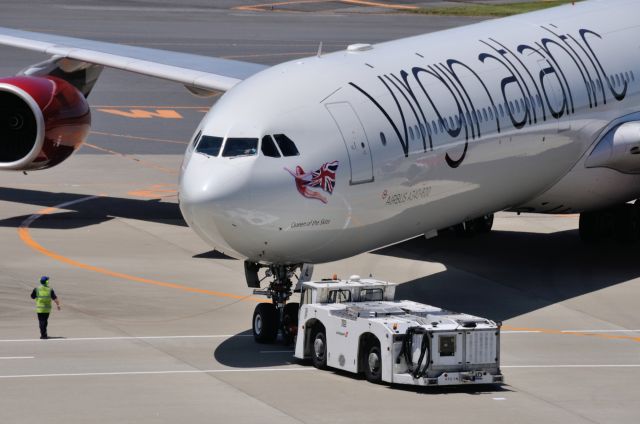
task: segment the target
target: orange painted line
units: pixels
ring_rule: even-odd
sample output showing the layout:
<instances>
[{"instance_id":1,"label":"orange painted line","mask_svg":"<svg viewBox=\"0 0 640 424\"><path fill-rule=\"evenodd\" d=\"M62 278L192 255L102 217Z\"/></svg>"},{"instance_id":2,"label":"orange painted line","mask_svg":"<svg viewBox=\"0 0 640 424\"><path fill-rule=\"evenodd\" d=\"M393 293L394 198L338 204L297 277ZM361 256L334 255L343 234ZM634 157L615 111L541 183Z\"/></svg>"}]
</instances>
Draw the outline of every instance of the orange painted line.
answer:
<instances>
[{"instance_id":1,"label":"orange painted line","mask_svg":"<svg viewBox=\"0 0 640 424\"><path fill-rule=\"evenodd\" d=\"M267 11L273 7L282 6L302 4L335 3L340 3L351 4L361 6L369 6L397 10L415 10L419 8L417 6L397 4L360 0L292 0L288 1L285 1L270 3L251 5L233 7L234 10L253 11Z\"/></svg>"},{"instance_id":2,"label":"orange painted line","mask_svg":"<svg viewBox=\"0 0 640 424\"><path fill-rule=\"evenodd\" d=\"M135 119L150 119L154 118L169 119L182 119L183 117L176 110L170 109L156 109L155 111L151 110L137 109L131 109L127 111L118 109L114 109L102 108L103 109L98 109L98 111L126 118Z\"/></svg>"},{"instance_id":3,"label":"orange painted line","mask_svg":"<svg viewBox=\"0 0 640 424\"><path fill-rule=\"evenodd\" d=\"M161 184L156 184L144 189L130 191L126 194L133 196L145 198L159 198L174 197L178 194L176 189L168 188L166 187L175 187L175 185Z\"/></svg>"},{"instance_id":4,"label":"orange painted line","mask_svg":"<svg viewBox=\"0 0 640 424\"><path fill-rule=\"evenodd\" d=\"M154 109L158 110L167 109L176 109L178 110L183 109L188 110L186 109L191 109L195 110L203 108L203 106L169 106L147 105L99 105L90 107L97 109L103 108L110 109Z\"/></svg>"},{"instance_id":5,"label":"orange painted line","mask_svg":"<svg viewBox=\"0 0 640 424\"><path fill-rule=\"evenodd\" d=\"M169 143L187 145L189 142L175 140L154 138L135 136L124 134L120 134L104 132L96 131L90 131L90 134L106 136L129 139L134 140L149 141Z\"/></svg>"},{"instance_id":6,"label":"orange painted line","mask_svg":"<svg viewBox=\"0 0 640 424\"><path fill-rule=\"evenodd\" d=\"M415 10L419 8L417 6L396 4L373 2L375 1L352 0L340 0L340 2L345 3L366 6L378 7L383 8L399 10Z\"/></svg>"},{"instance_id":7,"label":"orange painted line","mask_svg":"<svg viewBox=\"0 0 640 424\"><path fill-rule=\"evenodd\" d=\"M64 256L46 248L41 245L32 238L29 229L30 225L35 221L43 216L51 214L70 205L95 199L101 196L90 196L68 202L52 207L45 208L39 211L22 222L18 229L18 233L20 238L26 245L34 250L59 262L88 271L94 272L109 276L114 278L179 290L184 292L204 294L216 297L233 299L243 301L264 302L264 300L249 296L244 296L216 291L196 288L174 283L159 281L151 279L133 276L128 274L112 271L104 268L86 264Z\"/></svg>"},{"instance_id":8,"label":"orange painted line","mask_svg":"<svg viewBox=\"0 0 640 424\"><path fill-rule=\"evenodd\" d=\"M174 175L178 175L178 171L171 169L163 167L152 162L139 159L128 155L123 153L117 152L106 148L100 147L86 142L82 145L101 151L108 153L128 159L139 163L143 166L150 168L169 174Z\"/></svg>"},{"instance_id":9,"label":"orange painted line","mask_svg":"<svg viewBox=\"0 0 640 424\"><path fill-rule=\"evenodd\" d=\"M599 333L582 332L572 331L564 331L552 329L536 328L525 328L506 326L502 326L502 330L513 331L517 331L536 332L545 334L564 335L571 335L585 337L594 337L613 340L615 339L622 340L628 340L636 342L640 342L640 337L633 336L615 335Z\"/></svg>"}]
</instances>

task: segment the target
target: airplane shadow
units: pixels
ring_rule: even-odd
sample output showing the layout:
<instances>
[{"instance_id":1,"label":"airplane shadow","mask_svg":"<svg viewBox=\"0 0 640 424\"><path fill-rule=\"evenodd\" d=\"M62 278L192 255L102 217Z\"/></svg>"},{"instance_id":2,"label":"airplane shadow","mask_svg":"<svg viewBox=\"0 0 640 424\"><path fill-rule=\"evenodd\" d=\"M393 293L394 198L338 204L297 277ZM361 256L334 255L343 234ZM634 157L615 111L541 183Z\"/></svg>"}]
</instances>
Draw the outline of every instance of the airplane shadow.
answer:
<instances>
[{"instance_id":1,"label":"airplane shadow","mask_svg":"<svg viewBox=\"0 0 640 424\"><path fill-rule=\"evenodd\" d=\"M294 348L292 345L285 345L281 343L265 344L259 344L254 341L251 330L247 330L224 341L214 350L214 358L220 363L227 366L238 368L269 367L301 363L293 356Z\"/></svg>"},{"instance_id":2,"label":"airplane shadow","mask_svg":"<svg viewBox=\"0 0 640 424\"><path fill-rule=\"evenodd\" d=\"M31 227L49 229L68 229L81 228L105 222L115 218L124 218L180 226L186 226L177 204L162 201L158 199L143 200L103 196L84 202L73 204L64 208L67 212L59 212L33 222ZM40 207L49 207L81 199L89 195L60 192L51 192L25 189L9 188L0 188L0 201L6 201L25 204L29 204ZM23 215L0 220L0 227L17 227L30 215Z\"/></svg>"},{"instance_id":3,"label":"airplane shadow","mask_svg":"<svg viewBox=\"0 0 640 424\"><path fill-rule=\"evenodd\" d=\"M597 245L589 245L581 242L576 229L548 234L496 231L471 238L458 238L450 234L429 240L418 238L372 252L376 254L416 260L442 263L446 267L446 271L422 277L400 284L397 288L396 297L432 304L452 310L465 312L502 321L560 302L622 283L640 276L640 264L637 259L637 245L612 243Z\"/></svg>"}]
</instances>

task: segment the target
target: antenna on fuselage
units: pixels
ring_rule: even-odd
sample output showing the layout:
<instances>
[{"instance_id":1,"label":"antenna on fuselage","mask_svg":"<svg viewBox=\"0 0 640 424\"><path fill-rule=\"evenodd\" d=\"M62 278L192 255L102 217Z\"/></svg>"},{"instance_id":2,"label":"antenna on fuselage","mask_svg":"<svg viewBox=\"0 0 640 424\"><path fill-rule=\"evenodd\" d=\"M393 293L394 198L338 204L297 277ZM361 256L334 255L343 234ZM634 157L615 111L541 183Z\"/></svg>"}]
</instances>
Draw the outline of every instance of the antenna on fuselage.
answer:
<instances>
[{"instance_id":1,"label":"antenna on fuselage","mask_svg":"<svg viewBox=\"0 0 640 424\"><path fill-rule=\"evenodd\" d=\"M322 54L323 43L322 40L319 44L319 45L317 53L317 57L320 58Z\"/></svg>"}]
</instances>

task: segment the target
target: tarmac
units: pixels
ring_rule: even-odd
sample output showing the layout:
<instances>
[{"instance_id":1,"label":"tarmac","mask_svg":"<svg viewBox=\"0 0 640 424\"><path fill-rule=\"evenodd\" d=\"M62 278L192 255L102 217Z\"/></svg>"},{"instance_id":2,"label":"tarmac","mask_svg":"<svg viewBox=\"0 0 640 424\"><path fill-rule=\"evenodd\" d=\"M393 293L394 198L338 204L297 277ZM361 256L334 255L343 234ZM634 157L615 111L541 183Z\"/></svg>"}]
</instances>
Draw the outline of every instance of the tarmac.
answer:
<instances>
[{"instance_id":1,"label":"tarmac","mask_svg":"<svg viewBox=\"0 0 640 424\"><path fill-rule=\"evenodd\" d=\"M80 152L56 168L36 173L0 173L0 423L256 423L422 422L455 423L636 423L640 414L640 338L638 245L585 246L578 241L578 216L498 214L491 234L463 239L448 235L428 240L421 238L316 268L314 277L365 275L400 283L397 296L503 321L501 356L506 382L503 386L426 389L369 384L361 376L318 370L293 358L291 346L255 344L250 333L251 317L256 301L244 282L242 262L214 252L186 226L177 207L176 186L182 154L200 118L215 99L194 98L178 85L107 69L90 97L94 122L90 138ZM53 4L47 1L2 2L1 26L274 64L316 53L320 40L327 51L342 49L354 42L377 42L471 23L478 19L437 17L393 13L385 8L330 2L292 5L286 10L237 10L247 2L190 0L182 3L117 0L98 2L75 0ZM31 292L41 275L49 275L64 309L51 313L50 340L40 340ZM1 47L0 75L12 75L44 56Z\"/></svg>"}]
</instances>

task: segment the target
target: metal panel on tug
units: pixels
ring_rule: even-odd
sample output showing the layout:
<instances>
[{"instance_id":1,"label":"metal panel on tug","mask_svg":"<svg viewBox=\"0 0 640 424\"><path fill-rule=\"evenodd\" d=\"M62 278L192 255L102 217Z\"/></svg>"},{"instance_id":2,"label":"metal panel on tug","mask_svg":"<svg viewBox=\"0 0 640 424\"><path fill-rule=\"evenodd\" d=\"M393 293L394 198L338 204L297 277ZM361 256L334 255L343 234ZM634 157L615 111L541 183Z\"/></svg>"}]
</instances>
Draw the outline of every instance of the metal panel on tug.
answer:
<instances>
[{"instance_id":1,"label":"metal panel on tug","mask_svg":"<svg viewBox=\"0 0 640 424\"><path fill-rule=\"evenodd\" d=\"M332 116L338 127L342 136L349 156L351 171L351 177L350 184L358 184L371 182L374 180L372 158L368 140L362 124L353 107L347 102L326 104L327 109Z\"/></svg>"}]
</instances>

